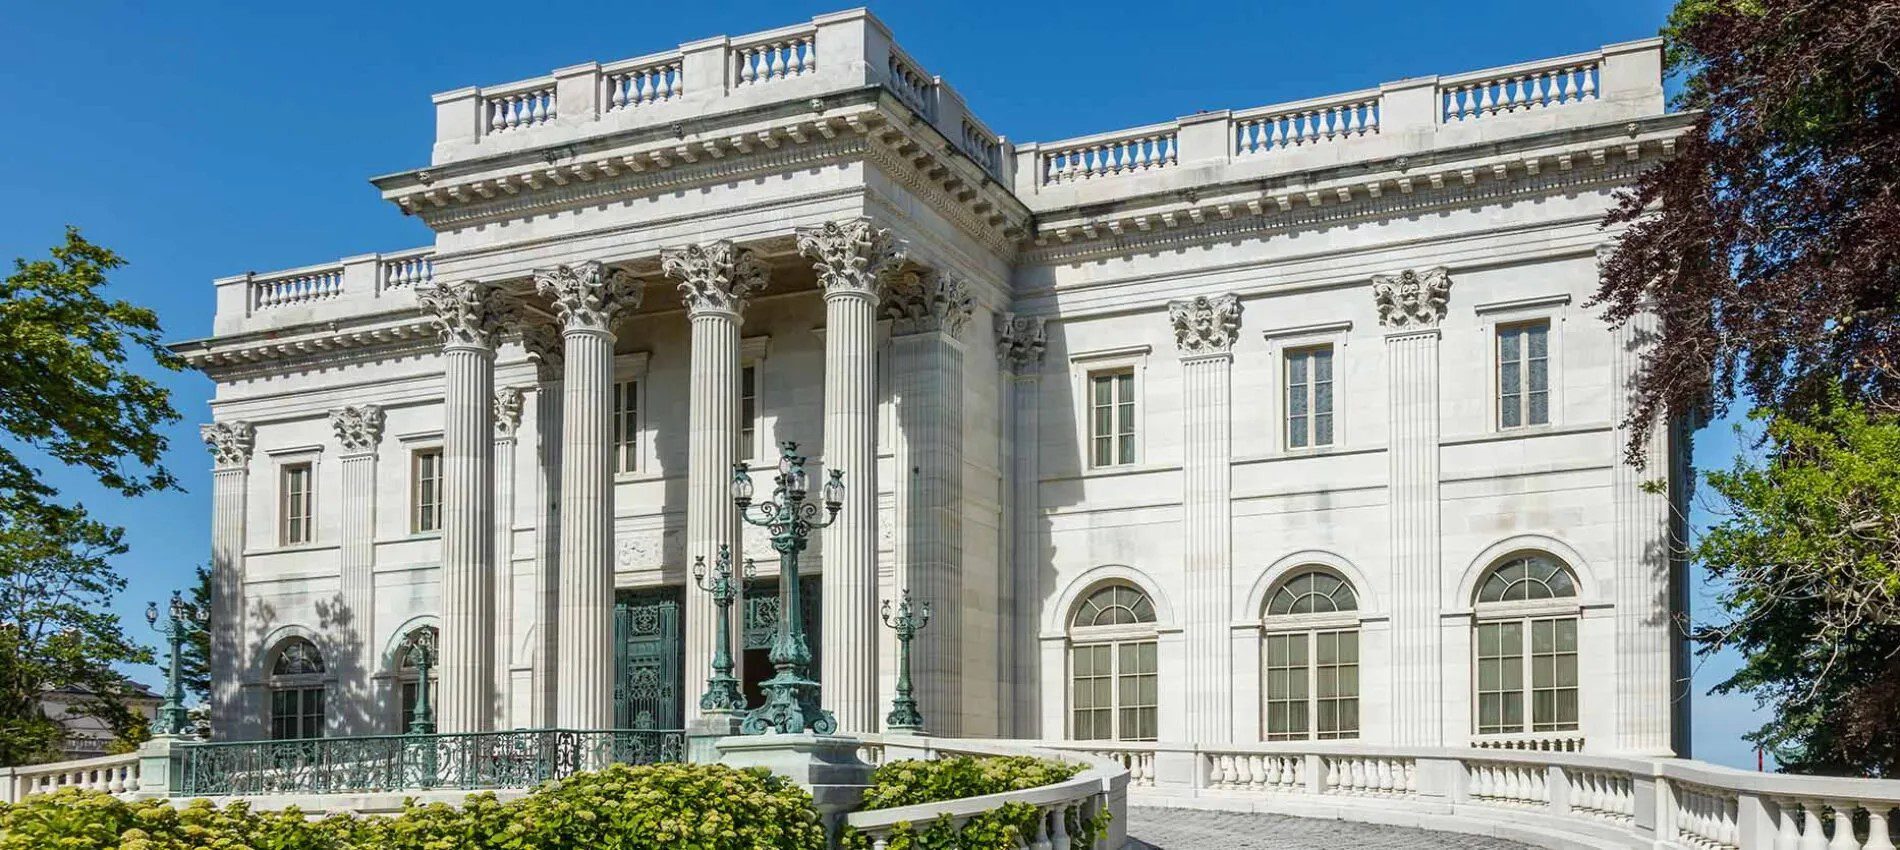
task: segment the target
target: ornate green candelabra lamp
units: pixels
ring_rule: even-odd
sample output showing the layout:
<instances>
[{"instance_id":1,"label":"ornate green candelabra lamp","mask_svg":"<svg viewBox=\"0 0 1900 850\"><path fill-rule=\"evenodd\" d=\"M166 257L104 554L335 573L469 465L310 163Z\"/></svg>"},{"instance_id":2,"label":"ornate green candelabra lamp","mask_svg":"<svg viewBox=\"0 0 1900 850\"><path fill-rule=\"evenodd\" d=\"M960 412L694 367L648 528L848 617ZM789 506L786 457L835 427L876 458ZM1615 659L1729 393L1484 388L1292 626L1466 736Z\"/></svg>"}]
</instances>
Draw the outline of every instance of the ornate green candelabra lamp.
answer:
<instances>
[{"instance_id":1,"label":"ornate green candelabra lamp","mask_svg":"<svg viewBox=\"0 0 1900 850\"><path fill-rule=\"evenodd\" d=\"M166 736L178 736L183 734L188 723L184 701L181 668L182 645L193 630L204 627L208 619L207 612L182 600L180 593L174 590L162 623L160 611L156 602L149 602L145 614L148 624L169 641L169 657L165 698L158 712L156 734Z\"/></svg>"},{"instance_id":2,"label":"ornate green candelabra lamp","mask_svg":"<svg viewBox=\"0 0 1900 850\"><path fill-rule=\"evenodd\" d=\"M892 708L886 718L887 728L895 732L921 733L923 729L923 718L914 699L911 680L911 641L927 624L931 615L929 602L913 608L909 590L905 589L894 613L890 599L884 600L880 614L883 623L894 631L899 643L899 673Z\"/></svg>"},{"instance_id":3,"label":"ornate green candelabra lamp","mask_svg":"<svg viewBox=\"0 0 1900 850\"><path fill-rule=\"evenodd\" d=\"M412 717L406 732L415 735L431 735L436 731L430 692L430 673L435 661L435 638L433 630L424 629L416 634L411 643L409 659L418 671L417 697Z\"/></svg>"},{"instance_id":4,"label":"ornate green candelabra lamp","mask_svg":"<svg viewBox=\"0 0 1900 850\"><path fill-rule=\"evenodd\" d=\"M753 504L753 485L747 464L736 464L730 492L744 522L766 528L780 560L779 576L781 609L777 631L768 656L777 673L761 685L765 703L747 713L740 730L747 735L812 732L826 736L837 730L833 715L819 706L819 685L808 677L811 655L802 620L797 562L812 532L832 524L841 509L844 490L841 470L830 470L821 495L822 503L806 502L809 480L804 457L797 454L795 442L783 442L772 500Z\"/></svg>"},{"instance_id":5,"label":"ornate green candelabra lamp","mask_svg":"<svg viewBox=\"0 0 1900 850\"><path fill-rule=\"evenodd\" d=\"M715 645L711 661L712 675L707 679L706 689L700 700L700 709L710 712L743 712L747 707L738 681L732 674L734 665L730 650L730 608L739 594L740 584L733 577L730 545L720 544L710 581L708 580L703 556L696 557L693 572L695 584L712 595L717 612ZM754 573L753 562L748 558L745 569L747 579Z\"/></svg>"}]
</instances>

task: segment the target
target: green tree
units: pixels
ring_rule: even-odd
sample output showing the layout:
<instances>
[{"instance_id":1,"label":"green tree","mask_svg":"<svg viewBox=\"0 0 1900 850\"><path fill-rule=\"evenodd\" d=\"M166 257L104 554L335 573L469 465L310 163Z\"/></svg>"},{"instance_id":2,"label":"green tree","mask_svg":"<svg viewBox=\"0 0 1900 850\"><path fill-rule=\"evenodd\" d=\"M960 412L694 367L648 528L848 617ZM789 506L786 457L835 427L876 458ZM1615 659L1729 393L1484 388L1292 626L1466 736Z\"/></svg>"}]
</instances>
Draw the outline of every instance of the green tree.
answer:
<instances>
[{"instance_id":1,"label":"green tree","mask_svg":"<svg viewBox=\"0 0 1900 850\"><path fill-rule=\"evenodd\" d=\"M211 640L208 625L189 620L186 624L189 630L180 655L180 678L188 699L201 703L208 701L211 684L209 661ZM208 566L201 565L195 568L195 580L190 592L189 601L194 610L205 612L211 611L211 574Z\"/></svg>"},{"instance_id":2,"label":"green tree","mask_svg":"<svg viewBox=\"0 0 1900 850\"><path fill-rule=\"evenodd\" d=\"M78 710L102 719L123 738L138 736L144 722L123 703L130 686L112 665L152 662L153 653L130 639L118 617L110 611L110 601L126 584L112 568L108 559L126 552L122 530L91 520L82 509L35 503L24 506L0 500L0 765L31 763L56 756L64 731L41 712L40 697L47 689L70 688L88 695Z\"/></svg>"}]
</instances>

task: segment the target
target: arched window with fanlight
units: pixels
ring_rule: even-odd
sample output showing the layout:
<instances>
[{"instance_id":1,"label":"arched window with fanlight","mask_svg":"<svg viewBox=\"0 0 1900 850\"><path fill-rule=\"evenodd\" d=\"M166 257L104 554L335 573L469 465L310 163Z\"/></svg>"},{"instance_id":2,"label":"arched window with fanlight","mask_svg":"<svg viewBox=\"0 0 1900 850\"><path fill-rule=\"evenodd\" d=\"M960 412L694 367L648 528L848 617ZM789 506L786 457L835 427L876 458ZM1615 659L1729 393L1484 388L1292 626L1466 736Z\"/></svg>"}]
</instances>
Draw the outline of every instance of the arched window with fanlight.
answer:
<instances>
[{"instance_id":1,"label":"arched window with fanlight","mask_svg":"<svg viewBox=\"0 0 1900 850\"><path fill-rule=\"evenodd\" d=\"M1262 738L1267 741L1358 738L1359 732L1359 636L1358 599L1350 583L1327 569L1306 568L1294 570L1269 593L1262 611Z\"/></svg>"},{"instance_id":2,"label":"arched window with fanlight","mask_svg":"<svg viewBox=\"0 0 1900 850\"><path fill-rule=\"evenodd\" d=\"M1102 585L1089 593L1076 608L1069 621L1070 659L1070 737L1077 740L1155 740L1158 734L1157 638L1155 608L1151 597L1133 585L1117 582Z\"/></svg>"},{"instance_id":3,"label":"arched window with fanlight","mask_svg":"<svg viewBox=\"0 0 1900 850\"><path fill-rule=\"evenodd\" d=\"M398 646L394 659L397 680L400 691L399 712L395 720L397 733L406 733L412 728L421 680L417 649L418 642L426 636L426 651L434 653L439 645L435 626L421 626L408 632ZM430 671L431 699L435 700L440 690L435 686L439 679L439 672L432 667ZM430 662L436 661L433 655Z\"/></svg>"},{"instance_id":4,"label":"arched window with fanlight","mask_svg":"<svg viewBox=\"0 0 1900 850\"><path fill-rule=\"evenodd\" d=\"M1476 619L1474 640L1476 731L1480 736L1577 730L1579 710L1577 583L1566 564L1543 552L1519 552L1495 563L1478 586L1474 608Z\"/></svg>"},{"instance_id":5,"label":"arched window with fanlight","mask_svg":"<svg viewBox=\"0 0 1900 850\"><path fill-rule=\"evenodd\" d=\"M324 675L326 671L325 663L317 647L308 640L300 637L292 637L279 645L269 667L270 715L271 738L275 740L292 740L322 737L325 719Z\"/></svg>"}]
</instances>

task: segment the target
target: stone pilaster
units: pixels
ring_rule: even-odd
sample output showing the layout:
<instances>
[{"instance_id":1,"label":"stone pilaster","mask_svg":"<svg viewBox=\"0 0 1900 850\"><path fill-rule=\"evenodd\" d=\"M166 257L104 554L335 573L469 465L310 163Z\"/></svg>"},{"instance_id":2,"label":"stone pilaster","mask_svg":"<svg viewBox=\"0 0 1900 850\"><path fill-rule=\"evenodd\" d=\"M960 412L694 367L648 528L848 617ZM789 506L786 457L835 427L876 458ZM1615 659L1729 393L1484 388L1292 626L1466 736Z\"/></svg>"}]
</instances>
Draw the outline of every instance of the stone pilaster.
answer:
<instances>
[{"instance_id":1,"label":"stone pilaster","mask_svg":"<svg viewBox=\"0 0 1900 850\"><path fill-rule=\"evenodd\" d=\"M494 679L493 635L496 627L494 589L493 408L495 344L502 328L518 307L513 296L497 286L473 280L457 284L441 281L418 292L423 307L433 320L443 341L444 391L441 600L442 611L437 727L443 734L492 730L497 709Z\"/></svg>"},{"instance_id":2,"label":"stone pilaster","mask_svg":"<svg viewBox=\"0 0 1900 850\"><path fill-rule=\"evenodd\" d=\"M1045 322L1042 318L1001 314L996 317L996 353L1002 368L999 405L999 437L1004 443L998 459L1004 476L1000 533L1002 592L1007 595L1009 624L1001 651L1012 681L1010 732L1017 738L1042 738L1038 712L1040 680L1038 626L1044 592L1040 580L1039 470L1040 376L1046 340Z\"/></svg>"},{"instance_id":3,"label":"stone pilaster","mask_svg":"<svg viewBox=\"0 0 1900 850\"><path fill-rule=\"evenodd\" d=\"M514 553L516 434L523 416L524 394L519 388L505 387L497 390L493 399L494 511L494 549L493 592L498 612L493 638L497 728L515 728L527 725L526 720L515 713L514 671L519 661L516 657L516 605Z\"/></svg>"},{"instance_id":4,"label":"stone pilaster","mask_svg":"<svg viewBox=\"0 0 1900 850\"><path fill-rule=\"evenodd\" d=\"M711 565L722 545L738 550L739 519L730 497L731 469L737 458L740 332L748 299L768 284L768 268L752 251L724 240L662 250L662 269L668 277L675 280L689 317L691 332L686 564L701 556ZM710 672L716 613L711 595L689 587L685 607L685 683L700 683ZM697 700L685 700L688 722L701 716ZM741 654L744 647L737 641L728 651ZM732 633L742 641L743 628Z\"/></svg>"},{"instance_id":5,"label":"stone pilaster","mask_svg":"<svg viewBox=\"0 0 1900 850\"><path fill-rule=\"evenodd\" d=\"M344 692L337 709L339 724L347 734L375 734L383 731L366 710L375 702L371 697L376 665L374 614L374 531L377 454L385 423L385 412L374 403L336 409L329 416L339 444L341 473L339 524L341 570L339 588L341 611L336 621L338 644L357 648L351 656L333 660L340 667L338 688Z\"/></svg>"},{"instance_id":6,"label":"stone pilaster","mask_svg":"<svg viewBox=\"0 0 1900 850\"><path fill-rule=\"evenodd\" d=\"M550 326L536 324L519 329L523 345L536 368L537 384L534 396L535 432L537 436L536 525L534 576L531 593L534 620L532 654L533 678L529 727L550 728L556 724L557 680L556 662L558 645L561 460L563 381L562 341L558 332Z\"/></svg>"},{"instance_id":7,"label":"stone pilaster","mask_svg":"<svg viewBox=\"0 0 1900 850\"><path fill-rule=\"evenodd\" d=\"M1389 424L1388 443L1389 560L1392 577L1391 687L1392 739L1398 745L1437 746L1443 741L1442 645L1437 620L1441 605L1439 582L1442 567L1439 482L1440 416L1439 327L1447 309L1450 281L1443 268L1373 278L1375 302L1386 337Z\"/></svg>"},{"instance_id":8,"label":"stone pilaster","mask_svg":"<svg viewBox=\"0 0 1900 850\"><path fill-rule=\"evenodd\" d=\"M1187 687L1188 740L1205 743L1224 743L1233 740L1232 693L1233 672L1228 610L1233 583L1231 494L1231 351L1238 332L1242 307L1237 296L1232 294L1170 302L1168 312L1176 338L1184 375L1183 514L1186 595Z\"/></svg>"},{"instance_id":9,"label":"stone pilaster","mask_svg":"<svg viewBox=\"0 0 1900 850\"><path fill-rule=\"evenodd\" d=\"M246 709L240 687L241 671L253 654L259 652L245 626L244 561L249 464L254 446L254 428L246 421L232 421L202 425L201 434L213 457L211 596L210 628L213 636L209 660L212 688L210 704L213 733L220 739L241 740L257 736L257 713Z\"/></svg>"},{"instance_id":10,"label":"stone pilaster","mask_svg":"<svg viewBox=\"0 0 1900 850\"><path fill-rule=\"evenodd\" d=\"M1650 435L1640 468L1619 457L1613 471L1615 561L1614 574L1617 751L1652 755L1673 755L1673 723L1674 687L1671 593L1671 528L1668 490L1651 492L1643 486L1650 479L1665 480L1672 471L1667 456L1670 429L1656 427ZM1614 332L1611 365L1612 420L1618 424L1616 448L1620 453L1632 435L1623 424L1631 409L1631 393L1643 368L1643 358L1658 333L1654 314L1642 311Z\"/></svg>"},{"instance_id":11,"label":"stone pilaster","mask_svg":"<svg viewBox=\"0 0 1900 850\"><path fill-rule=\"evenodd\" d=\"M835 524L825 531L822 631L827 650L822 654L822 703L835 714L840 732L868 732L877 729L877 662L878 656L876 502L876 310L883 278L901 263L905 251L902 243L867 219L857 218L797 230L799 253L813 260L826 302L824 468L845 470L847 487L843 509Z\"/></svg>"},{"instance_id":12,"label":"stone pilaster","mask_svg":"<svg viewBox=\"0 0 1900 850\"><path fill-rule=\"evenodd\" d=\"M618 313L638 307L642 291L638 282L621 270L590 262L534 272L537 290L552 301L563 321L564 399L562 418L558 641L556 723L566 729L607 729L613 725L612 617L613 591L612 539L611 405L613 326Z\"/></svg>"},{"instance_id":13,"label":"stone pilaster","mask_svg":"<svg viewBox=\"0 0 1900 850\"><path fill-rule=\"evenodd\" d=\"M915 600L934 606L930 626L917 634L911 649L914 695L932 734L963 735L964 688L979 685L965 678L962 662L966 627L987 625L976 608L962 603L965 573L962 547L963 403L963 347L956 337L968 321L974 305L964 284L936 272L911 267L892 277L882 306L892 322L891 376L897 428L895 507L896 586L899 594L908 589Z\"/></svg>"}]
</instances>

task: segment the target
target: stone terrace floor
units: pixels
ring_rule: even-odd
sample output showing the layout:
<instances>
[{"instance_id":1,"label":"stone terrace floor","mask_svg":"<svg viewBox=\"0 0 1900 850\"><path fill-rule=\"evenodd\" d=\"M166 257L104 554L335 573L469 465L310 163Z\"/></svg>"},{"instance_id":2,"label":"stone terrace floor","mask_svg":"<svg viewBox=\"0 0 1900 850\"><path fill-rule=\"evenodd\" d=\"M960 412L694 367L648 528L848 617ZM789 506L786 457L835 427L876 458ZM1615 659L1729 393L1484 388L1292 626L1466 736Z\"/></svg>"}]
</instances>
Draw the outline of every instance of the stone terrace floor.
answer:
<instances>
[{"instance_id":1,"label":"stone terrace floor","mask_svg":"<svg viewBox=\"0 0 1900 850\"><path fill-rule=\"evenodd\" d=\"M1461 850L1522 850L1526 845L1494 838L1401 827L1277 815L1131 807L1128 811L1129 849L1178 850L1323 850L1346 847L1355 850L1384 850L1388 848L1457 848Z\"/></svg>"}]
</instances>

